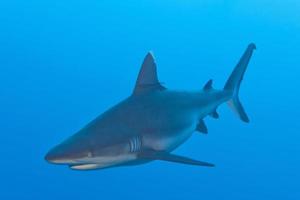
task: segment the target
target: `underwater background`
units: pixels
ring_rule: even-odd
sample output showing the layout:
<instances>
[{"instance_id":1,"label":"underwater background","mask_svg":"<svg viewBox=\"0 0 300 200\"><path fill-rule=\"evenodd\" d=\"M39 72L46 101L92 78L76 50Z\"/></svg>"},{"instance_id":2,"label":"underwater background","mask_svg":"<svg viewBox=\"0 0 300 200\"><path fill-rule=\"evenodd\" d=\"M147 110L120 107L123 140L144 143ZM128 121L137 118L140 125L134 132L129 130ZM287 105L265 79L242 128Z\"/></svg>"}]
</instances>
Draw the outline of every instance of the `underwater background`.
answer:
<instances>
[{"instance_id":1,"label":"underwater background","mask_svg":"<svg viewBox=\"0 0 300 200\"><path fill-rule=\"evenodd\" d=\"M198 199L221 200L300 199L300 92L300 0L255 0L249 1L201 0L87 0L83 1L75 0L1 0L0 6L0 199L52 199L146 199ZM170 89L200 91L208 79L214 79L216 88L221 88L250 41L256 43L257 49L253 56L241 87L240 97L251 120L250 124L243 123L224 105L219 108L220 120L206 119L209 132L208 136L196 133L175 152L179 154L216 164L216 168L204 168L158 161L144 165L83 172L71 170L67 167L48 164L43 157L49 149L77 131L86 124L107 109L131 94L141 62L148 51L152 50L156 58L160 80Z\"/></svg>"}]
</instances>

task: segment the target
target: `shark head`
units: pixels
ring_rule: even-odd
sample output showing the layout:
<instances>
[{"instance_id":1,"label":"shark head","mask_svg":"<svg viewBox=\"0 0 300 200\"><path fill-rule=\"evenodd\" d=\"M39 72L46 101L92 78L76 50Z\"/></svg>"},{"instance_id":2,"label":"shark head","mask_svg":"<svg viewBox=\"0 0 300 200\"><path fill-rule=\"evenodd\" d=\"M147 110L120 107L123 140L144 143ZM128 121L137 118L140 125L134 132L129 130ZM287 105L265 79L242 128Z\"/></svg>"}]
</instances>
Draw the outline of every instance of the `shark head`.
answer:
<instances>
[{"instance_id":1,"label":"shark head","mask_svg":"<svg viewBox=\"0 0 300 200\"><path fill-rule=\"evenodd\" d=\"M71 137L62 143L56 146L52 149L46 154L45 159L49 162L55 164L74 164L79 163L84 159L89 158L93 156L92 151L92 147L87 140L76 140L75 138Z\"/></svg>"},{"instance_id":2,"label":"shark head","mask_svg":"<svg viewBox=\"0 0 300 200\"><path fill-rule=\"evenodd\" d=\"M53 164L57 164L68 165L73 169L82 170L86 170L100 168L104 168L121 163L129 161L134 159L136 157L130 153L130 143L121 141L117 143L112 144L106 140L105 141L106 137L101 138L97 138L89 137L84 134L76 134L62 143L56 146L52 149L46 154L45 159L49 162ZM93 138L93 140L90 139Z\"/></svg>"}]
</instances>

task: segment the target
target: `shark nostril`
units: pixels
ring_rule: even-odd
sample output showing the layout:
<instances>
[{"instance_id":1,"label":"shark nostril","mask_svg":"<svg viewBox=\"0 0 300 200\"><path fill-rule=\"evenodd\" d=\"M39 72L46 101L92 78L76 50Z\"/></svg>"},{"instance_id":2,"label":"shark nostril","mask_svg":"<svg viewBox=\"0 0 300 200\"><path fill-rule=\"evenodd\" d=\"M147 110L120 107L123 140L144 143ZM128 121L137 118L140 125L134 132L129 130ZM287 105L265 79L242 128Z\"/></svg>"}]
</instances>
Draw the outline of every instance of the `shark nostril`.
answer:
<instances>
[{"instance_id":1,"label":"shark nostril","mask_svg":"<svg viewBox=\"0 0 300 200\"><path fill-rule=\"evenodd\" d=\"M54 156L53 156L50 152L46 154L44 158L46 161L51 162L55 160Z\"/></svg>"},{"instance_id":2,"label":"shark nostril","mask_svg":"<svg viewBox=\"0 0 300 200\"><path fill-rule=\"evenodd\" d=\"M49 163L58 164L59 164L67 162L68 159L64 156L63 155L50 152L47 155L46 153L45 160L48 161Z\"/></svg>"},{"instance_id":3,"label":"shark nostril","mask_svg":"<svg viewBox=\"0 0 300 200\"><path fill-rule=\"evenodd\" d=\"M59 151L56 151L58 150L54 148L45 155L45 160L51 163L59 163L63 160L65 159L65 155L63 154Z\"/></svg>"}]
</instances>

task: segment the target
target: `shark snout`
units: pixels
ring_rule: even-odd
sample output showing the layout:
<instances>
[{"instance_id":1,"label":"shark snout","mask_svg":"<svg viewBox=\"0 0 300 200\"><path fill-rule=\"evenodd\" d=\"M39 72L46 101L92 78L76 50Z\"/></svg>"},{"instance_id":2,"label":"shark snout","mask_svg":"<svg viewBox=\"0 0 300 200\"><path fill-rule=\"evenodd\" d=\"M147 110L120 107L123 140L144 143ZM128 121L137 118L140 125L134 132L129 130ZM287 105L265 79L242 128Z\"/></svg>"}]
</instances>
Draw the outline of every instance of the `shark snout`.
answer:
<instances>
[{"instance_id":1,"label":"shark snout","mask_svg":"<svg viewBox=\"0 0 300 200\"><path fill-rule=\"evenodd\" d=\"M56 161L60 159L61 158L55 155L50 152L48 152L45 156L45 160L51 163L55 163Z\"/></svg>"},{"instance_id":2,"label":"shark snout","mask_svg":"<svg viewBox=\"0 0 300 200\"><path fill-rule=\"evenodd\" d=\"M76 142L67 140L67 141L60 144L55 147L48 152L45 156L45 160L49 162L49 163L58 164L77 164L82 162L82 160L85 160L92 157L92 154L90 150L90 146L85 142Z\"/></svg>"},{"instance_id":3,"label":"shark snout","mask_svg":"<svg viewBox=\"0 0 300 200\"><path fill-rule=\"evenodd\" d=\"M67 149L63 146L57 146L48 152L45 156L45 160L49 162L49 163L58 164L70 164L75 162L79 157L78 152L77 153L76 149Z\"/></svg>"},{"instance_id":4,"label":"shark snout","mask_svg":"<svg viewBox=\"0 0 300 200\"><path fill-rule=\"evenodd\" d=\"M55 149L54 149L50 151L45 155L45 160L49 162L49 163L58 164L62 164L69 163L71 160L69 156L64 153L60 152Z\"/></svg>"}]
</instances>

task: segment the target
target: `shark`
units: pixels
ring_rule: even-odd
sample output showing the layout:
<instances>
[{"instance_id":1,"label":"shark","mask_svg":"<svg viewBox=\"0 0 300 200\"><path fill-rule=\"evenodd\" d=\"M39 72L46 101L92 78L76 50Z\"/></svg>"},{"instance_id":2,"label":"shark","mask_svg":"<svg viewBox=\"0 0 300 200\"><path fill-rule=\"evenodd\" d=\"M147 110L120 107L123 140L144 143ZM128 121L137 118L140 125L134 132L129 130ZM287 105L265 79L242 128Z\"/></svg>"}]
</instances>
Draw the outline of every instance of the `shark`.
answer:
<instances>
[{"instance_id":1,"label":"shark","mask_svg":"<svg viewBox=\"0 0 300 200\"><path fill-rule=\"evenodd\" d=\"M55 164L66 165L75 170L91 170L108 168L122 166L129 166L143 164L157 160L207 167L214 167L214 164L194 159L173 153L176 149L188 140L194 132L207 134L208 130L203 119L209 116L216 118L220 118L217 109L221 104L226 103L242 121L248 123L249 119L239 99L239 94L240 86L242 81L251 57L256 47L254 43L250 43L231 74L228 79L223 89L219 90L213 88L213 81L209 80L205 85L202 90L192 92L169 90L158 79L156 62L151 52L146 55L138 75L135 86L131 95L99 116L76 133L58 145L53 148L46 154L45 159L50 163Z\"/></svg>"}]
</instances>

